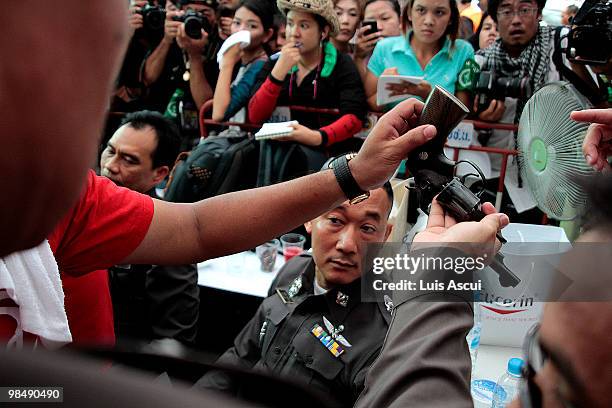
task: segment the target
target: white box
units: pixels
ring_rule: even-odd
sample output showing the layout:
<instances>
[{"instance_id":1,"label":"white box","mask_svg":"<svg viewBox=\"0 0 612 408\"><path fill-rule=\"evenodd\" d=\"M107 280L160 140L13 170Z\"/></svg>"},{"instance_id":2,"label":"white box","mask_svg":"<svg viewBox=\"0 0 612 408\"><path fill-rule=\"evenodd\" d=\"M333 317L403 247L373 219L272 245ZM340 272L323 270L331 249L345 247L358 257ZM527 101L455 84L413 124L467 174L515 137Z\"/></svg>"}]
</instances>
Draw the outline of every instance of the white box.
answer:
<instances>
[{"instance_id":1,"label":"white box","mask_svg":"<svg viewBox=\"0 0 612 408\"><path fill-rule=\"evenodd\" d=\"M526 333L532 325L540 320L545 303L539 302L531 296L504 296L505 289L497 282L491 281L489 286L492 293L485 293L481 300L481 343L494 346L521 347ZM501 251L505 253L506 266L522 280L518 287L529 284L530 273L538 273L538 266L530 263L533 258L525 258L524 255L549 255L562 253L570 249L571 245L563 229L558 227L538 225L512 223L502 230L503 236L511 243L525 243L525 245L515 244L508 245ZM557 245L533 245L533 243L560 243ZM491 275L496 276L492 270Z\"/></svg>"}]
</instances>

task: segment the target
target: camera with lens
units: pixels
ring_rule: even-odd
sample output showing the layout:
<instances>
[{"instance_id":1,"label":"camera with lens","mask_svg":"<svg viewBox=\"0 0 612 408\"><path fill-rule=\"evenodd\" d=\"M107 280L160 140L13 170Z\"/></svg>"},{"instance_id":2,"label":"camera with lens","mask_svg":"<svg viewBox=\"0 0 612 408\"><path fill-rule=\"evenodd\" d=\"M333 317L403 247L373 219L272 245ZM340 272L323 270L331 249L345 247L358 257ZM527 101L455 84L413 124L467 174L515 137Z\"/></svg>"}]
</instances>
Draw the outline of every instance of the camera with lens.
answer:
<instances>
[{"instance_id":1,"label":"camera with lens","mask_svg":"<svg viewBox=\"0 0 612 408\"><path fill-rule=\"evenodd\" d=\"M594 65L603 65L608 62L612 54L612 3L608 1L590 0L586 0L574 18L572 23L573 25L568 36L568 45L566 51L567 56L569 60L576 63Z\"/></svg>"},{"instance_id":2,"label":"camera with lens","mask_svg":"<svg viewBox=\"0 0 612 408\"><path fill-rule=\"evenodd\" d=\"M207 18L203 14L193 10L188 10L182 15L173 17L173 20L183 22L185 27L185 32L190 38L195 39L200 39L202 36L201 29L208 33L212 32L211 31L211 27L209 22Z\"/></svg>"},{"instance_id":3,"label":"camera with lens","mask_svg":"<svg viewBox=\"0 0 612 408\"><path fill-rule=\"evenodd\" d=\"M510 97L525 100L530 99L532 92L531 85L528 76L514 76L510 77L497 75L494 71L481 71L476 82L476 86L474 91L477 96L478 109L477 112L481 112L485 110L489 107L491 101L495 99L503 101L506 97Z\"/></svg>"},{"instance_id":4,"label":"camera with lens","mask_svg":"<svg viewBox=\"0 0 612 408\"><path fill-rule=\"evenodd\" d=\"M152 0L137 12L143 16L143 27L146 31L151 32L158 32L163 31L164 27L164 22L166 17L166 13L164 8L160 6L154 5Z\"/></svg>"}]
</instances>

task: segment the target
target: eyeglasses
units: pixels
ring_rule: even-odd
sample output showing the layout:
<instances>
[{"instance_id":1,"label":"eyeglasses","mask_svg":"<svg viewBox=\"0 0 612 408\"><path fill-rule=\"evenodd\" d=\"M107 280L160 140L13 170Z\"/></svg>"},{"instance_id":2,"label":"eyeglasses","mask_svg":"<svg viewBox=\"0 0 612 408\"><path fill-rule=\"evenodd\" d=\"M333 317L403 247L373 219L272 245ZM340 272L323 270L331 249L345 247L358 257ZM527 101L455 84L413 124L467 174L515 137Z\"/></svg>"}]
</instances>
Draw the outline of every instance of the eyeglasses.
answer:
<instances>
[{"instance_id":1,"label":"eyeglasses","mask_svg":"<svg viewBox=\"0 0 612 408\"><path fill-rule=\"evenodd\" d=\"M507 9L500 10L496 13L499 20L510 20L513 16L518 15L520 19L526 18L532 16L537 12L538 8L526 7L522 7L517 10Z\"/></svg>"},{"instance_id":2,"label":"eyeglasses","mask_svg":"<svg viewBox=\"0 0 612 408\"><path fill-rule=\"evenodd\" d=\"M535 381L535 377L549 359L549 354L540 342L539 335L540 326L537 324L530 329L525 338L523 349L525 363L522 369L522 380L519 385L519 395L522 408L542 408L542 392L539 386ZM577 408L574 404L563 398L559 392L556 392L557 400L566 408Z\"/></svg>"}]
</instances>

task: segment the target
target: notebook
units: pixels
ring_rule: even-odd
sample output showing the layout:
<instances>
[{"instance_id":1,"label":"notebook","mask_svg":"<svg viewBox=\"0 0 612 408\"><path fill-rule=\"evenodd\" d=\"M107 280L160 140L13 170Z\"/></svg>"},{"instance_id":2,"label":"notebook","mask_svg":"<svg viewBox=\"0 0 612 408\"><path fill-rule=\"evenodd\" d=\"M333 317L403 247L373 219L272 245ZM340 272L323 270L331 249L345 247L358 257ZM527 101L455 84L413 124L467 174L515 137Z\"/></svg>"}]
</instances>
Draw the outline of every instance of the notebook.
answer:
<instances>
[{"instance_id":1,"label":"notebook","mask_svg":"<svg viewBox=\"0 0 612 408\"><path fill-rule=\"evenodd\" d=\"M416 76L394 75L382 75L378 78L377 91L377 104L380 106L384 105L388 103L399 101L409 98L410 94L391 96L391 91L387 89L387 84L400 84L404 82L408 82L413 84L417 84L423 80L423 77Z\"/></svg>"},{"instance_id":2,"label":"notebook","mask_svg":"<svg viewBox=\"0 0 612 408\"><path fill-rule=\"evenodd\" d=\"M297 125L298 121L293 121L282 122L274 123L265 123L262 127L255 135L255 140L272 139L288 136L294 131L292 125Z\"/></svg>"}]
</instances>

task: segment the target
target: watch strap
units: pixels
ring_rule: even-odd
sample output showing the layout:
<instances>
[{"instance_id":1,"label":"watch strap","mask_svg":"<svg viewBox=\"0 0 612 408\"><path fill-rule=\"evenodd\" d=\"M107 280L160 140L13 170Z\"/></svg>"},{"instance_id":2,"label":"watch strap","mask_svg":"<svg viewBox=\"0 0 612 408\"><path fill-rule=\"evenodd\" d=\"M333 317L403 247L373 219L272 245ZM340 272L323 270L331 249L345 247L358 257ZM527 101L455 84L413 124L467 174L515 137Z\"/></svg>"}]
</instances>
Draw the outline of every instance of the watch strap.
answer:
<instances>
[{"instance_id":1,"label":"watch strap","mask_svg":"<svg viewBox=\"0 0 612 408\"><path fill-rule=\"evenodd\" d=\"M368 194L361 189L352 174L348 162L348 155L344 154L344 155L339 156L330 163L338 183L345 195L350 200Z\"/></svg>"}]
</instances>

